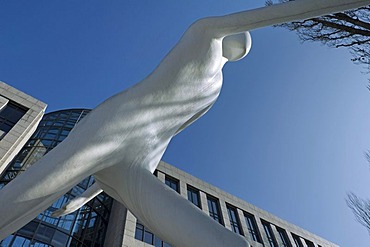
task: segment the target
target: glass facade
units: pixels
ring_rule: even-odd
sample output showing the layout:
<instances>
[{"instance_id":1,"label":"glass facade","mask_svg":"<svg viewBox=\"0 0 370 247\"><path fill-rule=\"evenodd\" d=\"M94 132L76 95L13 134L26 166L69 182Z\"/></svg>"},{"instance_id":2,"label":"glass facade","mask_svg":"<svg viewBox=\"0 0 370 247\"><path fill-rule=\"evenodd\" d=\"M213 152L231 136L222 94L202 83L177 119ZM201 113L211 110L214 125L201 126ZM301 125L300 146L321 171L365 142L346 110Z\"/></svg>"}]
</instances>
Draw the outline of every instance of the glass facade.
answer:
<instances>
[{"instance_id":1,"label":"glass facade","mask_svg":"<svg viewBox=\"0 0 370 247\"><path fill-rule=\"evenodd\" d=\"M71 246L102 247L104 243L104 239L107 227L112 201L113 200L104 193L102 193L75 212L68 215L57 218L51 217L52 212L58 209L66 202L79 195L95 182L93 177L88 177L55 202L46 210L24 227L0 242L0 246L4 247L43 246L49 246L60 247ZM20 152L13 160L5 172L0 178L0 188L4 187L5 185L65 139L76 123L86 115L89 111L84 109L74 109L54 112L45 114L36 131Z\"/></svg>"}]
</instances>

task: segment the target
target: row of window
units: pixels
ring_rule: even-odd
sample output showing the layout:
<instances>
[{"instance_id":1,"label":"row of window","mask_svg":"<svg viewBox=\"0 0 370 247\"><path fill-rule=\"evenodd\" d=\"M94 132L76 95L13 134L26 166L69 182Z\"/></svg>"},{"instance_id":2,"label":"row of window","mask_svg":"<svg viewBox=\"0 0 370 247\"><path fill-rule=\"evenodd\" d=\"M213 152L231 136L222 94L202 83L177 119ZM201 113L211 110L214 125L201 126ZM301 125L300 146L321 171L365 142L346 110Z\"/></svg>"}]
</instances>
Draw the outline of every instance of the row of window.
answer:
<instances>
[{"instance_id":1,"label":"row of window","mask_svg":"<svg viewBox=\"0 0 370 247\"><path fill-rule=\"evenodd\" d=\"M244 220L245 220L248 232L244 233L241 224L238 214L237 208L229 204L226 204L230 224L232 231L243 236L249 235L252 240L263 244L261 236L259 232L255 218L252 214L243 211ZM289 239L287 232L283 229L277 226L276 229L279 236L275 236L270 223L261 219L261 223L266 235L269 247L279 247L276 237L279 237L280 246L287 247L293 247L293 246ZM153 245L157 247L170 247L170 245L162 241L147 229L139 220L136 226L135 238L142 241ZM218 199L212 196L207 194L207 200L209 216L222 225L224 225L223 218L221 212L220 204ZM187 184L187 194L188 200L201 209L202 209L199 190ZM180 194L179 180L178 180L167 175L165 177L165 184ZM293 240L296 247L304 247L300 237L292 233ZM314 245L311 241L304 239L305 243L308 247L314 247ZM318 247L322 247L319 244Z\"/></svg>"},{"instance_id":2,"label":"row of window","mask_svg":"<svg viewBox=\"0 0 370 247\"><path fill-rule=\"evenodd\" d=\"M137 219L135 234L135 239L139 240L146 243L153 245L156 247L170 247L172 246L163 241L157 236L155 235L138 220Z\"/></svg>"}]
</instances>

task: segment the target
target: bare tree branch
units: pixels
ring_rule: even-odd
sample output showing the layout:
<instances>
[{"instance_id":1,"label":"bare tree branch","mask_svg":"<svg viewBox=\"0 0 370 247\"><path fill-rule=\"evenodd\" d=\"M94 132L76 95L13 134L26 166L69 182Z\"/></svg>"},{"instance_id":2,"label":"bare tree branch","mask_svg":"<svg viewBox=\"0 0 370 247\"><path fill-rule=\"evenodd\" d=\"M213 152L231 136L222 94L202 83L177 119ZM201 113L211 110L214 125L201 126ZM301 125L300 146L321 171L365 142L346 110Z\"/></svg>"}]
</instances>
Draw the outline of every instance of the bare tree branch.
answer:
<instances>
[{"instance_id":1,"label":"bare tree branch","mask_svg":"<svg viewBox=\"0 0 370 247\"><path fill-rule=\"evenodd\" d=\"M344 21L348 23L351 23L359 27L361 27L365 29L366 30L370 30L370 24L366 22L362 21L359 19L354 17L350 17L350 16L344 13L335 13L337 14L333 14L333 15L336 19Z\"/></svg>"},{"instance_id":2,"label":"bare tree branch","mask_svg":"<svg viewBox=\"0 0 370 247\"><path fill-rule=\"evenodd\" d=\"M352 43L348 44L339 44L336 46L337 48L340 47L347 47L355 45L360 45L370 42L370 39L366 39L368 40L358 41L353 41Z\"/></svg>"},{"instance_id":3,"label":"bare tree branch","mask_svg":"<svg viewBox=\"0 0 370 247\"><path fill-rule=\"evenodd\" d=\"M337 48L344 47L348 49L353 56L351 60L355 63L365 65L368 72L370 73L370 6L366 6L358 9L347 11L343 13L337 13L329 15L306 20L282 24L277 26L286 28L297 33L299 37L303 42L310 41L320 42L331 47ZM370 235L370 200L361 199L353 193L348 193L346 201L347 205L351 209L359 223L366 227ZM370 151L365 154L365 155L370 164ZM268 0L265 4L270 5L274 4L274 0ZM292 0L276 0L280 2L286 2ZM370 83L367 88L370 90Z\"/></svg>"},{"instance_id":4,"label":"bare tree branch","mask_svg":"<svg viewBox=\"0 0 370 247\"><path fill-rule=\"evenodd\" d=\"M359 223L366 227L370 235L370 200L366 200L359 198L353 193L349 193L347 198L346 201L349 208L351 209Z\"/></svg>"},{"instance_id":5,"label":"bare tree branch","mask_svg":"<svg viewBox=\"0 0 370 247\"><path fill-rule=\"evenodd\" d=\"M318 23L320 23L324 26L339 30L344 31L348 33L356 34L366 36L370 36L370 30L366 30L360 29L353 27L348 26L337 23L327 21L322 19L314 18L311 20Z\"/></svg>"},{"instance_id":6,"label":"bare tree branch","mask_svg":"<svg viewBox=\"0 0 370 247\"><path fill-rule=\"evenodd\" d=\"M347 11L343 13L338 13L297 22L287 23L279 25L280 26L296 32L301 40L304 42L308 41L319 42L334 48L339 48L343 47L349 49L353 57L351 60L357 64L362 64L366 66L368 71L370 72L370 6L366 6L358 9ZM268 0L265 4L270 5L274 4L274 0ZM286 2L292 0L276 0L279 2Z\"/></svg>"}]
</instances>

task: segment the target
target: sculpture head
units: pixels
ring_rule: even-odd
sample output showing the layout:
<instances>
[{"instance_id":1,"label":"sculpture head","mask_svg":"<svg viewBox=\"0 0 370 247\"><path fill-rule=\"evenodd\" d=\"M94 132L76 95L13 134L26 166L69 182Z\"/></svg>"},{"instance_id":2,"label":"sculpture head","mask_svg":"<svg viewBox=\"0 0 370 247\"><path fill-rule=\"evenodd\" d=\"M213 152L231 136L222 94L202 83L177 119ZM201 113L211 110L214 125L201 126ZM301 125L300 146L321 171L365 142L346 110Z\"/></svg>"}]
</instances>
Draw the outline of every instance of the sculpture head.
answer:
<instances>
[{"instance_id":1,"label":"sculpture head","mask_svg":"<svg viewBox=\"0 0 370 247\"><path fill-rule=\"evenodd\" d=\"M224 57L230 61L235 61L239 60L243 58L247 55L251 48L252 42L251 37L249 32L245 32L241 33L225 36L222 43L223 57Z\"/></svg>"}]
</instances>

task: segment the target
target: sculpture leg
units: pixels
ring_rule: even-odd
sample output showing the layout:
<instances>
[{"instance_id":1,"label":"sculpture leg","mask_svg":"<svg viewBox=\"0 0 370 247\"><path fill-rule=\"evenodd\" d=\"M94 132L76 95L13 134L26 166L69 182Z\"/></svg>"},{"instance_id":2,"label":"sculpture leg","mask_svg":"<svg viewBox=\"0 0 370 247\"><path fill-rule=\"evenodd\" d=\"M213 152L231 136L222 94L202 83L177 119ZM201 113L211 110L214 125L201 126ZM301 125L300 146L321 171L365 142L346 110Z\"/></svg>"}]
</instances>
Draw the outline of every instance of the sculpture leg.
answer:
<instances>
[{"instance_id":1,"label":"sculpture leg","mask_svg":"<svg viewBox=\"0 0 370 247\"><path fill-rule=\"evenodd\" d=\"M201 210L188 201L156 178L151 172L143 168L138 167L134 167L123 169L112 167L94 174L96 180L105 192L121 202L147 227L163 240L169 243L173 246L190 247L198 246L207 247L245 247L249 246L248 242L242 237L228 230L217 222L212 219Z\"/></svg>"},{"instance_id":2,"label":"sculpture leg","mask_svg":"<svg viewBox=\"0 0 370 247\"><path fill-rule=\"evenodd\" d=\"M96 184L98 183L95 183L92 185L85 191L79 196L69 201L65 204L58 210L54 211L51 216L54 217L60 217L71 213L75 211L80 208L99 194L104 191Z\"/></svg>"},{"instance_id":3,"label":"sculpture leg","mask_svg":"<svg viewBox=\"0 0 370 247\"><path fill-rule=\"evenodd\" d=\"M57 199L90 174L86 172L80 171L75 172L71 166L67 167L59 164L61 169L56 169L57 164L45 164L51 159L42 159L40 162L30 167L27 171L20 175L0 190L0 241L22 227L51 205ZM69 173L65 171L69 169Z\"/></svg>"}]
</instances>

